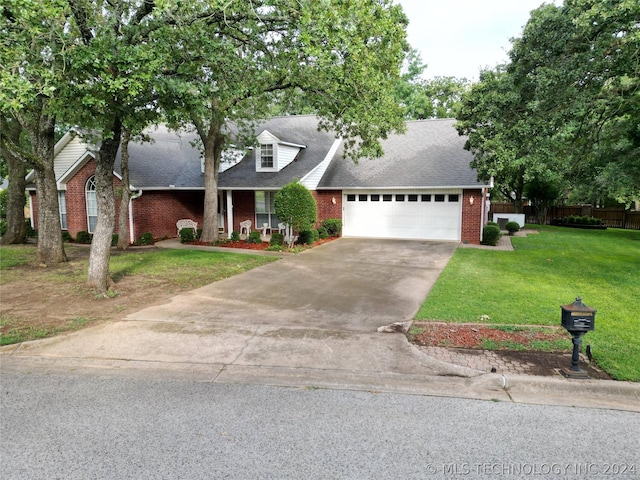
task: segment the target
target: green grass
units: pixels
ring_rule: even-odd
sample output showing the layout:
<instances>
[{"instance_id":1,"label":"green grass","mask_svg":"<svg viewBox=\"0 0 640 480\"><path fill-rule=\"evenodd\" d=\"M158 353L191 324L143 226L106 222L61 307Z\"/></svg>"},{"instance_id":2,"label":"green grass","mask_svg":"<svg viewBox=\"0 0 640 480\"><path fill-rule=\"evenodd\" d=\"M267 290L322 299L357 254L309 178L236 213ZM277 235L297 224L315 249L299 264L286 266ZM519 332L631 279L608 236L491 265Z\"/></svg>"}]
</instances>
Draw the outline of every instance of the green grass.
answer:
<instances>
[{"instance_id":1,"label":"green grass","mask_svg":"<svg viewBox=\"0 0 640 480\"><path fill-rule=\"evenodd\" d=\"M6 328L6 332L0 335L0 346L18 343L45 338L56 335L60 333L73 331L81 328L89 323L93 320L80 317L67 320L65 324L55 328L49 328L30 325L24 321L16 321L11 319L6 316L0 316L0 327Z\"/></svg>"},{"instance_id":2,"label":"green grass","mask_svg":"<svg viewBox=\"0 0 640 480\"><path fill-rule=\"evenodd\" d=\"M221 252L211 252L196 250L155 250L128 253L111 256L110 271L115 282L127 275L140 275L150 278L169 280L174 284L182 288L196 288L243 272L271 262L278 259L273 257Z\"/></svg>"},{"instance_id":3,"label":"green grass","mask_svg":"<svg viewBox=\"0 0 640 480\"><path fill-rule=\"evenodd\" d=\"M243 254L194 250L138 250L132 249L125 252L113 252L110 262L110 272L113 279L117 282L127 276L139 276L166 281L179 288L196 288L243 272L276 260L278 257L271 257ZM0 263L2 271L0 283L4 283L21 274L20 270L12 268L22 265L36 265L36 247L32 246L12 246L0 247ZM88 259L58 265L54 268L41 270L40 274L41 278L53 283L69 283L74 280L82 282L86 277L88 266ZM88 248L69 245L65 245L65 250L72 259L74 250Z\"/></svg>"},{"instance_id":4,"label":"green grass","mask_svg":"<svg viewBox=\"0 0 640 480\"><path fill-rule=\"evenodd\" d=\"M128 277L142 280L142 284L152 289L157 287L169 292L176 290L196 288L243 272L276 260L278 258L245 254L184 250L140 250L132 249L125 252L113 252L110 262L110 271L113 279L118 282ZM30 284L45 287L59 298L72 298L76 301L90 301L95 291L85 285L88 266L88 248L65 244L65 250L71 261L39 269L37 262L37 250L35 245L0 246L0 285L6 285L26 276ZM96 321L82 317L65 319L22 317L14 314L0 314L0 346L44 338L79 329ZM117 282L116 290L110 293L110 298L119 296ZM104 316L104 311L96 311L96 317ZM114 309L121 311L126 307L122 306Z\"/></svg>"},{"instance_id":5,"label":"green grass","mask_svg":"<svg viewBox=\"0 0 640 480\"><path fill-rule=\"evenodd\" d=\"M595 331L585 334L584 343L589 343L599 365L616 379L640 381L640 237L640 231L615 229L601 230L584 230L533 226L541 233L524 237L513 237L514 252L473 249L458 249L443 272L416 316L416 320L433 320L457 322L477 322L484 314L490 318L489 323L509 324L558 325L560 321L560 305L572 303L577 296L581 296L585 304L597 309Z\"/></svg>"},{"instance_id":6,"label":"green grass","mask_svg":"<svg viewBox=\"0 0 640 480\"><path fill-rule=\"evenodd\" d=\"M0 270L5 270L17 266L27 264L31 262L35 262L34 250L33 246L23 245L15 245L17 246L5 247L0 247Z\"/></svg>"}]
</instances>

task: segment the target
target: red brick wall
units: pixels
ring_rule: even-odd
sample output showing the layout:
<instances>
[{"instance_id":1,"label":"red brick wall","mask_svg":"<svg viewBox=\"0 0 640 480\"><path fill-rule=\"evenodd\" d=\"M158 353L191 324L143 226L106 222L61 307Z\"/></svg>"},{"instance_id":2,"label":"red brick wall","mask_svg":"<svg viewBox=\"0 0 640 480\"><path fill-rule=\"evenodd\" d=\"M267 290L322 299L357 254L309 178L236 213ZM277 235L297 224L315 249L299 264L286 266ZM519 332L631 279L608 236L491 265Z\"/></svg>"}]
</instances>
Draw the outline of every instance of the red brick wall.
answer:
<instances>
[{"instance_id":1,"label":"red brick wall","mask_svg":"<svg viewBox=\"0 0 640 480\"><path fill-rule=\"evenodd\" d=\"M155 238L172 237L177 236L176 221L183 218L190 218L202 225L204 208L204 191L144 191L142 196L132 201L132 211L134 222L134 239L139 239L143 233L151 232ZM86 211L86 182L95 172L95 162L90 159L67 184L67 189L65 193L67 210L67 224L69 232L74 238L79 231L88 231L88 223ZM116 222L115 233L119 233L117 223L120 201L117 195L116 200ZM37 230L37 195L32 195L36 225ZM114 175L114 187L117 193L122 184L120 180Z\"/></svg>"},{"instance_id":2,"label":"red brick wall","mask_svg":"<svg viewBox=\"0 0 640 480\"><path fill-rule=\"evenodd\" d=\"M79 231L88 231L88 222L86 208L86 183L89 178L95 174L96 165L94 161L90 159L73 177L67 184L67 189L65 193L67 212L67 224L69 232L74 238ZM114 175L113 180L114 189L118 192L123 183ZM117 219L119 214L119 198L116 196L115 213ZM117 220L115 233L117 233Z\"/></svg>"},{"instance_id":3,"label":"red brick wall","mask_svg":"<svg viewBox=\"0 0 640 480\"><path fill-rule=\"evenodd\" d=\"M132 205L134 229L134 238L138 239L145 233L149 232L153 234L154 238L173 237L177 236L176 222L181 219L190 219L198 222L198 228L202 228L204 209L204 191L185 191L175 190L173 191L143 191L142 195L132 201Z\"/></svg>"},{"instance_id":4,"label":"red brick wall","mask_svg":"<svg viewBox=\"0 0 640 480\"><path fill-rule=\"evenodd\" d=\"M251 220L252 224L252 230L255 229L255 193L252 191L232 191L233 213L233 231L240 232L240 221ZM226 217L225 219L225 229L226 227Z\"/></svg>"},{"instance_id":5,"label":"red brick wall","mask_svg":"<svg viewBox=\"0 0 640 480\"><path fill-rule=\"evenodd\" d=\"M96 166L94 161L90 159L67 184L67 188L65 192L67 220L67 230L74 238L79 231L88 231L88 222L86 210L86 182L95 172ZM37 230L37 194L32 194L34 222ZM114 187L117 188L121 186L121 182L118 178L114 176ZM118 201L116 204L116 215L118 215L119 207Z\"/></svg>"},{"instance_id":6,"label":"red brick wall","mask_svg":"<svg viewBox=\"0 0 640 480\"><path fill-rule=\"evenodd\" d=\"M342 219L342 192L339 190L323 191L311 191L316 200L318 209L318 227L325 219L333 218Z\"/></svg>"},{"instance_id":7,"label":"red brick wall","mask_svg":"<svg viewBox=\"0 0 640 480\"><path fill-rule=\"evenodd\" d=\"M67 212L67 217L68 231L74 238L79 231L88 231L88 223L86 209L86 182L95 172L96 166L94 161L90 160L82 168L67 184L67 189L65 193Z\"/></svg>"},{"instance_id":8,"label":"red brick wall","mask_svg":"<svg viewBox=\"0 0 640 480\"><path fill-rule=\"evenodd\" d=\"M481 189L475 189L471 190L464 190L463 193L461 242L465 243L474 244L480 244L483 219L482 215L484 199L483 193ZM469 203L471 198L473 198L473 204Z\"/></svg>"}]
</instances>

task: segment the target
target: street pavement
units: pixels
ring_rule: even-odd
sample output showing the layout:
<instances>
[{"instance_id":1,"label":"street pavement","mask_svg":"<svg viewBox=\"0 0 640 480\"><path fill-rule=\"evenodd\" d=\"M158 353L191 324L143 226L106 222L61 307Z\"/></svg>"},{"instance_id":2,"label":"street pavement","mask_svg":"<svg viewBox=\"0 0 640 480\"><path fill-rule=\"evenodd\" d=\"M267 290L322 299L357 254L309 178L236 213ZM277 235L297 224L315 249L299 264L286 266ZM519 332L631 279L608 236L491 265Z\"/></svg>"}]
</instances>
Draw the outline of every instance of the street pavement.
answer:
<instances>
[{"instance_id":1,"label":"street pavement","mask_svg":"<svg viewBox=\"0 0 640 480\"><path fill-rule=\"evenodd\" d=\"M167 304L150 306L129 316L126 320L104 324L48 339L1 347L0 370L6 373L32 372L196 380L206 382L274 385L390 392L497 400L512 402L566 405L640 411L640 388L636 383L599 380L581 380L500 373L492 374L442 361L426 354L408 342L402 333L378 333L377 328L394 322L411 320L456 248L456 243L342 238L296 255L285 255L278 261L174 297ZM176 239L159 246L185 248Z\"/></svg>"},{"instance_id":2,"label":"street pavement","mask_svg":"<svg viewBox=\"0 0 640 480\"><path fill-rule=\"evenodd\" d=\"M637 479L640 472L640 415L625 411L533 405L339 389L287 388L259 385L236 385L147 378L104 378L68 375L2 375L0 438L0 478L9 480L164 479L293 479L416 480L451 478L544 478L575 479L596 478Z\"/></svg>"}]
</instances>

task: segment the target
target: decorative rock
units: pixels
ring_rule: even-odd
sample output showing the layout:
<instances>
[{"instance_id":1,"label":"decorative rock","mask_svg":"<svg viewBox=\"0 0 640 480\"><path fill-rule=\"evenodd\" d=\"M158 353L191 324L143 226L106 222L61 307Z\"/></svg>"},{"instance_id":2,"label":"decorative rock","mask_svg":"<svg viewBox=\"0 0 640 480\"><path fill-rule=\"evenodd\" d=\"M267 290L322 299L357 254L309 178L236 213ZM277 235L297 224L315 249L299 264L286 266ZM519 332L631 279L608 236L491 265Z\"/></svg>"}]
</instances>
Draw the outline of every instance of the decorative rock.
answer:
<instances>
[{"instance_id":1,"label":"decorative rock","mask_svg":"<svg viewBox=\"0 0 640 480\"><path fill-rule=\"evenodd\" d=\"M389 325L378 327L377 331L381 333L394 333L398 332L403 333L407 333L413 321L407 321L405 322L395 322Z\"/></svg>"}]
</instances>

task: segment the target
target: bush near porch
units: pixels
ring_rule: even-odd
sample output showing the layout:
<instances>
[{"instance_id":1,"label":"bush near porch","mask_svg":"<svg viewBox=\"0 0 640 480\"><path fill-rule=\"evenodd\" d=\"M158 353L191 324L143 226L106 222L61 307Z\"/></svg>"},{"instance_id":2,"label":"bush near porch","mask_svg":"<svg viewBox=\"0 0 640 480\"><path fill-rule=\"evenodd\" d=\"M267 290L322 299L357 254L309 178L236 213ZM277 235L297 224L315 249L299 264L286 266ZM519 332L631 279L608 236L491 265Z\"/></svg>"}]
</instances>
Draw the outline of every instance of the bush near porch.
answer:
<instances>
[{"instance_id":1,"label":"bush near porch","mask_svg":"<svg viewBox=\"0 0 640 480\"><path fill-rule=\"evenodd\" d=\"M640 261L640 232L620 229L596 230L578 230L559 227L531 225L526 227L539 230L540 234L511 238L515 251L493 251L489 249L458 249L441 275L416 316L416 320L433 320L453 322L475 322L484 321L493 324L530 325L559 325L561 320L560 305L572 303L578 295L584 303L596 309L595 331L585 334L583 345L590 344L596 363L618 380L640 381Z\"/></svg>"}]
</instances>

